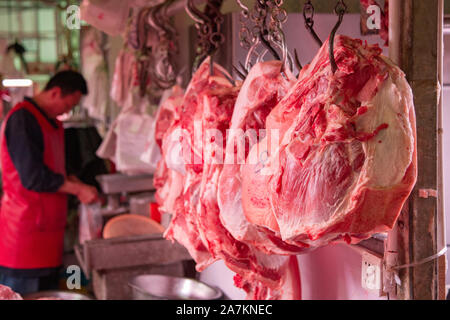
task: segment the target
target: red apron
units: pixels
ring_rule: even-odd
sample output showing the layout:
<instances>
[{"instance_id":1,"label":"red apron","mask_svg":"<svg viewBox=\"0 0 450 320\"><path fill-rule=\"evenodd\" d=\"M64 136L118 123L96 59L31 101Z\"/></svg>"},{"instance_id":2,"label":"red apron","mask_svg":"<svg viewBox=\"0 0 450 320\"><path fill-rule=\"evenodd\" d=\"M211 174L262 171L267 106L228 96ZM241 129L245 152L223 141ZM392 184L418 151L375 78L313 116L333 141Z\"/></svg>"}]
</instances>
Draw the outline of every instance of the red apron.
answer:
<instances>
[{"instance_id":1,"label":"red apron","mask_svg":"<svg viewBox=\"0 0 450 320\"><path fill-rule=\"evenodd\" d=\"M6 123L12 113L17 110L23 108L32 113L37 120L42 130L44 146L43 161L48 168L56 173L65 175L64 130L60 121L55 120L59 128L54 128L36 107L29 102L25 101L16 105L7 115L1 129L0 144L0 156L2 169L3 191L0 214L0 266L19 269L49 268L62 265L62 260L67 209L67 196L62 193L56 193L36 192L25 189L22 184L9 154L4 133Z\"/></svg>"}]
</instances>

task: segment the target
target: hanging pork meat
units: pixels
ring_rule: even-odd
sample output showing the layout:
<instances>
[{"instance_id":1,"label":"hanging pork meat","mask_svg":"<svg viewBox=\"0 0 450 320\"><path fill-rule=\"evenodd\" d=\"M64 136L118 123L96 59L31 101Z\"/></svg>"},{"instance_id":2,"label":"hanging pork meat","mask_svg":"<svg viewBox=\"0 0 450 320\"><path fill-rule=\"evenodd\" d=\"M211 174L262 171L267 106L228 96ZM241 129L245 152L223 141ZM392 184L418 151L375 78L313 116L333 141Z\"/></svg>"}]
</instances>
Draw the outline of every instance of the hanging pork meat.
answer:
<instances>
[{"instance_id":1,"label":"hanging pork meat","mask_svg":"<svg viewBox=\"0 0 450 320\"><path fill-rule=\"evenodd\" d=\"M245 169L245 164L250 148L265 136L266 118L280 100L295 83L295 78L288 73L289 78L281 73L282 61L269 61L256 64L250 71L242 87L236 103L227 140L227 149L225 163L220 178L218 194L221 221L227 229L237 240L242 241L257 248L261 251L267 253L283 254L287 251L294 253L303 250L287 244L274 235L269 235L265 232L260 231L257 226L250 224L245 217L242 206L241 187L241 171Z\"/></svg>"},{"instance_id":2,"label":"hanging pork meat","mask_svg":"<svg viewBox=\"0 0 450 320\"><path fill-rule=\"evenodd\" d=\"M220 176L217 196L220 209L220 222L214 223L221 226L218 233L215 226L211 232L216 233L217 245L223 247L227 242L230 248L235 243L239 244L238 251L234 253L230 249L222 258L230 269L236 272L235 285L245 290L249 299L300 299L300 282L296 257L292 258L269 254L292 250L291 253L299 253L302 249L284 243L275 236L269 237L255 226L248 223L243 213L241 202L241 166L245 166L245 160L251 147L264 136L265 122L267 116L295 82L295 78L289 73L281 74L282 63L278 61L269 61L256 64L250 71L243 84L236 101L229 131L227 136L225 161Z\"/></svg>"},{"instance_id":3,"label":"hanging pork meat","mask_svg":"<svg viewBox=\"0 0 450 320\"><path fill-rule=\"evenodd\" d=\"M174 216L168 229L165 234L166 238L176 240L186 247L197 264L196 269L200 272L215 261L221 259L232 270L238 274L235 280L237 285L247 291L249 298L258 299L281 298L283 293L287 294L286 298L299 297L298 267L291 269L292 262L289 257L269 256L242 242L235 239L222 223L217 198L217 191L219 179L223 166L223 159L225 155L225 137L232 118L235 102L238 96L240 85L234 86L222 75L226 72L218 66L214 65L215 75L209 76L209 59L202 64L194 75L183 100L183 110L178 121L168 130L169 134L165 136L163 143L163 154L167 155L166 160L169 170L175 171L182 180L183 189L172 187L170 192L178 195L173 204ZM263 120L268 113L260 108L260 115ZM279 76L281 63L276 63ZM290 289L280 290L285 283ZM285 80L280 83L289 83ZM175 133L176 129L182 132Z\"/></svg>"},{"instance_id":4,"label":"hanging pork meat","mask_svg":"<svg viewBox=\"0 0 450 320\"><path fill-rule=\"evenodd\" d=\"M205 242L200 235L197 217L197 208L199 201L203 167L202 150L202 140L198 141L200 132L193 133L195 129L201 131L203 111L200 99L202 93L212 90L222 90L232 86L223 75L227 72L215 63L211 75L209 58L202 63L193 76L184 96L182 107L180 111L180 119L173 124L163 142L163 150L167 167L171 170L175 170L183 178L183 190L177 189L173 207L173 218L165 234L166 238L176 240L185 246L197 264L197 270L202 270L217 259L212 257Z\"/></svg>"},{"instance_id":5,"label":"hanging pork meat","mask_svg":"<svg viewBox=\"0 0 450 320\"><path fill-rule=\"evenodd\" d=\"M168 133L175 122L179 120L184 94L184 90L176 84L174 87L170 89L170 95L160 104L155 121L155 140L159 147L162 155L154 175L154 187L156 188L155 199L160 207L160 209L166 212L173 212L174 199L180 192L182 185L182 176L174 170L169 170L165 160L166 154L163 152L168 149L163 147L163 142L165 137L169 135Z\"/></svg>"},{"instance_id":6,"label":"hanging pork meat","mask_svg":"<svg viewBox=\"0 0 450 320\"><path fill-rule=\"evenodd\" d=\"M411 91L402 72L381 54L380 48L343 36L336 36L334 54L338 69L334 75L330 64L328 40L310 65L304 68L293 86L280 72L280 62L259 63L251 70L239 93L223 75L225 71L214 64L214 76L210 76L209 61L205 61L194 75L184 97L179 119L172 124L164 137L162 145L165 162L169 171L176 172L178 179L177 188L170 187L174 217L165 236L183 244L197 263L197 270L201 271L218 259L222 259L229 268L236 273L235 284L247 292L247 297L253 299L280 299L299 298L299 278L295 255L334 242L355 243L376 233L390 230L416 181L415 117ZM226 156L223 141L229 126L233 129L255 129L255 135L248 135L241 154L235 145L236 131L229 131ZM206 134L207 129L215 129L215 135ZM219 162L225 156L225 164Z\"/></svg>"},{"instance_id":7,"label":"hanging pork meat","mask_svg":"<svg viewBox=\"0 0 450 320\"><path fill-rule=\"evenodd\" d=\"M248 164L242 174L242 202L245 215L249 222L278 235L282 240L292 244L305 243L314 248L331 242L344 241L348 243L355 243L376 233L391 230L416 181L415 115L411 90L401 70L381 54L381 48L343 36L336 36L334 54L339 69L333 74L329 63L328 40L323 46L311 64L304 69L294 87L269 115L266 121L267 134L276 133L281 143L275 148L267 148L263 142L253 147L249 155L257 159L261 151L267 155L267 161L263 164Z\"/></svg>"}]
</instances>

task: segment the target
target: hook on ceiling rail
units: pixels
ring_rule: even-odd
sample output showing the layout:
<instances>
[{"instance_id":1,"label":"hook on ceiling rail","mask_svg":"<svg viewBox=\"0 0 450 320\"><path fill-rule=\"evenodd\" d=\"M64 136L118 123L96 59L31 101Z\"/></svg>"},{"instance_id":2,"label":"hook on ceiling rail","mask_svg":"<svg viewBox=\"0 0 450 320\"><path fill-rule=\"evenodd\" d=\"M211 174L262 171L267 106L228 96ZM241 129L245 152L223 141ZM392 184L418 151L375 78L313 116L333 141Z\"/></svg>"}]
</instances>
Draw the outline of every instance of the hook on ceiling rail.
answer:
<instances>
[{"instance_id":1,"label":"hook on ceiling rail","mask_svg":"<svg viewBox=\"0 0 450 320\"><path fill-rule=\"evenodd\" d=\"M283 0L256 0L251 11L239 0L237 1L242 10L240 14L240 18L241 28L239 34L241 46L249 50L245 62L244 73L239 72L240 76L248 74L253 62L260 62L268 52L276 59L283 61L282 72L284 69L287 60L292 68L292 58L287 51L284 34L280 26L287 20L287 12L282 8ZM252 25L248 26L247 21L250 21ZM262 50L259 49L262 45Z\"/></svg>"},{"instance_id":2,"label":"hook on ceiling rail","mask_svg":"<svg viewBox=\"0 0 450 320\"><path fill-rule=\"evenodd\" d=\"M213 56L221 44L225 41L225 37L221 32L221 26L224 20L223 16L219 10L224 0L208 0L205 7L204 12L203 12L196 8L194 0L187 0L185 4L185 9L189 16L196 22L195 26L197 30L197 56L194 63L194 70L196 70L202 61L209 55L211 65L213 64ZM211 70L212 75L212 66Z\"/></svg>"},{"instance_id":3,"label":"hook on ceiling rail","mask_svg":"<svg viewBox=\"0 0 450 320\"><path fill-rule=\"evenodd\" d=\"M234 65L232 67L234 70L242 80L246 80L245 79L248 74L245 69L241 70Z\"/></svg>"},{"instance_id":4,"label":"hook on ceiling rail","mask_svg":"<svg viewBox=\"0 0 450 320\"><path fill-rule=\"evenodd\" d=\"M305 25L306 29L310 32L316 42L319 46L320 47L322 47L323 43L319 36L317 34L314 29L314 16L315 10L313 5L311 1L309 0L304 4L303 12L303 16L305 21Z\"/></svg>"},{"instance_id":5,"label":"hook on ceiling rail","mask_svg":"<svg viewBox=\"0 0 450 320\"><path fill-rule=\"evenodd\" d=\"M334 11L338 16L338 20L336 24L331 32L329 40L329 53L330 63L333 74L337 71L338 67L335 59L334 52L334 41L336 33L342 22L345 14L347 11L347 7L343 0L339 0L336 6Z\"/></svg>"},{"instance_id":6,"label":"hook on ceiling rail","mask_svg":"<svg viewBox=\"0 0 450 320\"><path fill-rule=\"evenodd\" d=\"M195 0L187 0L185 4L185 9L187 13L196 23L200 24L204 24L209 20L207 16L203 14L200 10L196 8L195 4Z\"/></svg>"},{"instance_id":7,"label":"hook on ceiling rail","mask_svg":"<svg viewBox=\"0 0 450 320\"><path fill-rule=\"evenodd\" d=\"M303 67L300 61L298 56L297 49L294 49L294 57L295 61L294 59L296 65L299 70L301 70Z\"/></svg>"}]
</instances>

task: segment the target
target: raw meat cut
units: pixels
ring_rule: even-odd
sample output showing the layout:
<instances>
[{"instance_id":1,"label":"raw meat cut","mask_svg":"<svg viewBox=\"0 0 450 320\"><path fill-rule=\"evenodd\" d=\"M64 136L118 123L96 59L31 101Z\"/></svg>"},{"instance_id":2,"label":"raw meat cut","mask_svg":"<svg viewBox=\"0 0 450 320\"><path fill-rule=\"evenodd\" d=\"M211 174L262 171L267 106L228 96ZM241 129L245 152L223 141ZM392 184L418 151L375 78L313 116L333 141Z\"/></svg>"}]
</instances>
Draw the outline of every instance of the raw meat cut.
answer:
<instances>
[{"instance_id":1,"label":"raw meat cut","mask_svg":"<svg viewBox=\"0 0 450 320\"><path fill-rule=\"evenodd\" d=\"M275 233L283 240L294 245L298 242L305 243L314 248L331 242L344 241L348 243L355 243L376 233L386 231L392 228L415 183L417 174L415 119L412 93L402 71L381 54L381 48L343 36L336 36L334 54L339 68L333 76L330 66L327 41L310 65L303 69L296 84L268 116L266 122L267 136L278 134L280 143L276 148L267 148L263 141L251 149L249 157L255 157L265 151L268 160L260 167L256 164L248 164L242 174L242 202L245 215L250 223L266 228Z\"/></svg>"},{"instance_id":2,"label":"raw meat cut","mask_svg":"<svg viewBox=\"0 0 450 320\"><path fill-rule=\"evenodd\" d=\"M271 256L269 259L276 261L273 257L278 257L281 263L278 267L275 263L270 266L275 275L276 274L282 275L275 289L267 285L267 281L256 281L243 272L244 277L238 273L234 278L235 286L244 290L247 294L247 299L252 300L301 300L301 283L298 262L296 256L285 257L275 256Z\"/></svg>"},{"instance_id":3,"label":"raw meat cut","mask_svg":"<svg viewBox=\"0 0 450 320\"><path fill-rule=\"evenodd\" d=\"M330 66L327 41L312 62L301 71L298 80L291 82L289 74L280 75L280 62L266 62L255 65L240 89L231 85L223 75L225 71L215 64L211 77L208 59L199 67L187 89L175 121L161 122L166 131L162 139L163 164L168 174L162 177L161 191L167 196L158 200L174 215L165 237L179 242L186 247L197 264L198 272L220 259L236 274L234 281L236 286L245 290L249 299L300 299L300 281L296 255L335 242L355 243L376 233L390 230L416 181L415 117L411 90L402 72L381 54L381 48L343 36L336 36L334 52L339 70L333 75ZM247 143L242 146L234 145L244 130L255 130L243 138ZM173 176L170 187L164 187Z\"/></svg>"},{"instance_id":4,"label":"raw meat cut","mask_svg":"<svg viewBox=\"0 0 450 320\"><path fill-rule=\"evenodd\" d=\"M184 94L184 90L179 86L175 85L171 90L169 97L163 101L159 108L157 113L156 118L155 139L158 145L162 148L162 141L164 136L175 120L179 119L179 115L177 113L177 109L181 108L182 103Z\"/></svg>"},{"instance_id":5,"label":"raw meat cut","mask_svg":"<svg viewBox=\"0 0 450 320\"><path fill-rule=\"evenodd\" d=\"M229 127L239 87L225 86L219 89L210 89L204 90L198 95L199 99L193 119L200 119L194 125L202 128L202 139L194 141L200 142L203 150L197 150L196 154L202 155L201 176L199 195L197 206L191 213L197 221L198 231L203 243L211 254L213 259L222 259L228 267L242 278L241 284L245 283L244 289L250 298L281 298L281 287L288 279L290 267L288 257L268 256L256 250L252 247L235 239L222 223L217 199L218 180L223 166L223 158L225 153L226 131ZM199 170L200 166L194 165L193 170Z\"/></svg>"},{"instance_id":6,"label":"raw meat cut","mask_svg":"<svg viewBox=\"0 0 450 320\"><path fill-rule=\"evenodd\" d=\"M220 178L218 192L218 201L220 209L220 218L222 223L235 239L254 246L263 252L278 254L283 254L287 251L296 252L302 251L302 249L285 243L274 235L270 237L265 233L258 230L257 226L250 224L245 217L241 202L241 171L244 167L250 148L264 137L266 118L272 110L295 82L295 78L291 74L287 80L281 73L282 61L269 61L256 64L250 71L244 83L237 99L227 140L225 163Z\"/></svg>"},{"instance_id":7,"label":"raw meat cut","mask_svg":"<svg viewBox=\"0 0 450 320\"><path fill-rule=\"evenodd\" d=\"M15 292L10 288L6 286L0 284L0 300L23 300L23 299L19 294Z\"/></svg>"},{"instance_id":8,"label":"raw meat cut","mask_svg":"<svg viewBox=\"0 0 450 320\"><path fill-rule=\"evenodd\" d=\"M206 90L219 90L232 86L223 75L226 71L214 63L212 75L210 69L210 62L208 57L200 66L193 76L184 96L179 120L174 123L163 143L163 151L165 161L168 168L183 176L183 190L178 189L178 193L173 202L173 218L164 236L169 239L176 240L186 248L197 264L197 270L202 270L218 259L211 256L206 244L200 234L196 213L199 200L202 168L202 140L198 141L197 133L194 129L194 125L201 125L202 111L199 107L201 93Z\"/></svg>"},{"instance_id":9,"label":"raw meat cut","mask_svg":"<svg viewBox=\"0 0 450 320\"><path fill-rule=\"evenodd\" d=\"M163 147L163 143L164 137L170 135L170 130L175 121L179 120L179 112L183 101L184 91L180 86L174 86L171 90L170 95L161 104L156 115L155 132L155 140L160 149L162 155L154 174L153 183L156 189L155 198L162 211L169 212L173 212L174 195L175 197L181 192L174 190L177 186L181 187L181 182L177 178L178 174L174 171L169 169L166 164L164 151L168 149Z\"/></svg>"},{"instance_id":10,"label":"raw meat cut","mask_svg":"<svg viewBox=\"0 0 450 320\"><path fill-rule=\"evenodd\" d=\"M160 149L162 155L154 175L154 187L156 188L155 199L161 210L169 213L174 212L174 202L176 197L180 194L182 185L182 176L174 170L169 170L165 160L167 147L163 148L163 141L165 137L170 137L171 127L173 126L174 122L179 120L179 113L182 103L184 94L184 90L178 86L174 86L171 90L169 97L162 102L158 110L155 121L155 140Z\"/></svg>"},{"instance_id":11,"label":"raw meat cut","mask_svg":"<svg viewBox=\"0 0 450 320\"><path fill-rule=\"evenodd\" d=\"M80 18L96 28L106 33L111 36L117 36L122 34L126 29L130 5L130 1L114 0L106 2L101 1L83 0L80 6Z\"/></svg>"},{"instance_id":12,"label":"raw meat cut","mask_svg":"<svg viewBox=\"0 0 450 320\"><path fill-rule=\"evenodd\" d=\"M181 166L168 163L169 170L173 170L183 175L184 191L175 201L175 214L165 235L168 239L175 239L186 247L197 263L196 268L201 271L218 259L222 259L229 268L238 274L236 284L246 291L249 298L258 299L281 298L285 293L287 298L299 298L299 286L298 271L292 272L290 257L269 256L235 239L222 224L217 199L218 182L223 165L223 158L225 153L226 133L230 123L240 86L233 87L224 76L219 75L210 77L207 60L198 70L186 92L183 105L185 111L181 115L179 125L175 123L170 130L180 128L186 130L171 141L183 139L182 156L185 166ZM166 143L166 136L163 142L163 153L170 153L169 149L176 149L173 144ZM208 80L209 86L202 84L202 77ZM280 290L284 284L293 289ZM286 283L294 280L295 284ZM278 74L281 69L278 64ZM220 73L226 73L222 69Z\"/></svg>"}]
</instances>

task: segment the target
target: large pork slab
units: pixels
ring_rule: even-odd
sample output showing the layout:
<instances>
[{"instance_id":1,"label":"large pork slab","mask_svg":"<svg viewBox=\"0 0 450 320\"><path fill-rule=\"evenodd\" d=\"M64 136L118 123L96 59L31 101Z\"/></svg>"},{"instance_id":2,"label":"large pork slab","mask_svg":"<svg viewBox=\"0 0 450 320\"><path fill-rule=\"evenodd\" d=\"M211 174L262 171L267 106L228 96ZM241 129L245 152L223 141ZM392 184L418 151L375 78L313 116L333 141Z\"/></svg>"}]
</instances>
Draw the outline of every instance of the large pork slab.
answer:
<instances>
[{"instance_id":1,"label":"large pork slab","mask_svg":"<svg viewBox=\"0 0 450 320\"><path fill-rule=\"evenodd\" d=\"M251 149L249 157L257 158L264 153L268 159L262 164L248 164L242 174L242 202L245 215L250 223L267 229L277 234L282 240L292 244L305 243L314 247L337 241L356 242L392 228L416 181L416 169L415 115L411 90L401 70L381 54L381 48L343 36L336 36L334 54L339 68L335 74L331 72L327 41L313 61L302 72L296 84L268 116L266 122L267 136L280 137L276 147L263 141Z\"/></svg>"}]
</instances>

